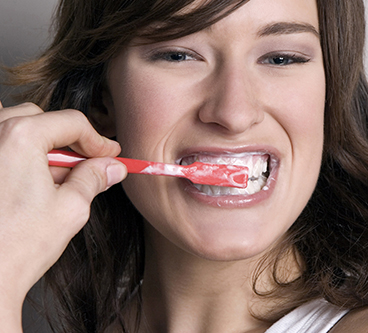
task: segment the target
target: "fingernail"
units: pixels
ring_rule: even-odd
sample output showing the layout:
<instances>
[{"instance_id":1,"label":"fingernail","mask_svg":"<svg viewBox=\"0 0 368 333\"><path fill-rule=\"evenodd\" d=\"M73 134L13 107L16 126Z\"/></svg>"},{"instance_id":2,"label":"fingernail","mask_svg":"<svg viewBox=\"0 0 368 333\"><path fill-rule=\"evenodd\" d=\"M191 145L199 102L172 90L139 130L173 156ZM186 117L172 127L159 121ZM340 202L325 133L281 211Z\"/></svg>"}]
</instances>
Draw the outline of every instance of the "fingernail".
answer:
<instances>
[{"instance_id":1,"label":"fingernail","mask_svg":"<svg viewBox=\"0 0 368 333\"><path fill-rule=\"evenodd\" d=\"M121 163L115 163L109 165L106 170L107 178L107 188L108 188L120 182L126 177L127 171L125 166Z\"/></svg>"},{"instance_id":2,"label":"fingernail","mask_svg":"<svg viewBox=\"0 0 368 333\"><path fill-rule=\"evenodd\" d=\"M119 141L118 143L116 140L109 138L105 136L102 136L102 139L109 144L113 144L120 147Z\"/></svg>"}]
</instances>

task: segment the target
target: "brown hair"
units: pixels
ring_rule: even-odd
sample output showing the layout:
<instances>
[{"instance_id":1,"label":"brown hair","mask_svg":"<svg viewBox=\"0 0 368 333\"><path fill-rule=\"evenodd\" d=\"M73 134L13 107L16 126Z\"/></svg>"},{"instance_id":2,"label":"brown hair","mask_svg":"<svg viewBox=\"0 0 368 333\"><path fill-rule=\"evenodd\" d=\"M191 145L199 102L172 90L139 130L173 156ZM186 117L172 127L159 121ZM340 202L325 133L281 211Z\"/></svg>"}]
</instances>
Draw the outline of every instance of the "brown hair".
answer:
<instances>
[{"instance_id":1,"label":"brown hair","mask_svg":"<svg viewBox=\"0 0 368 333\"><path fill-rule=\"evenodd\" d=\"M327 88L325 115L325 135L324 154L319 181L311 200L278 247L264 260L255 278L254 288L257 293L257 278L267 264L273 267L274 290L262 294L277 298L288 294L288 302L267 318L272 321L300 304L317 297L324 297L334 304L351 308L368 304L368 174L367 119L368 92L363 66L364 22L364 5L362 0L317 0ZM200 30L212 24L248 1L209 0L189 11L183 11L195 0L127 0L123 1L93 0L61 0L55 19L56 33L54 42L39 59L12 69L14 84L28 84L30 88L23 97L38 104L46 110L78 108L87 114L91 104L98 103L106 65L111 58L135 36L139 34L155 41L180 37ZM59 305L58 310L64 331L101 332L113 321L118 320L123 328L122 310L142 278L144 267L143 226L141 216L132 205L119 185L95 198L90 221L72 241L63 255L46 275L45 281L53 290ZM293 250L302 262L303 273L292 282L279 281L278 267L284 255Z\"/></svg>"},{"instance_id":2,"label":"brown hair","mask_svg":"<svg viewBox=\"0 0 368 333\"><path fill-rule=\"evenodd\" d=\"M311 199L299 217L289 230L286 236L274 253L264 259L257 272L258 276L269 266L273 267L274 289L260 295L275 297L282 295L288 295L286 304L278 306L278 312L268 317L271 321L308 300L323 297L337 306L348 308L355 308L368 304L368 143L368 88L363 63L365 32L364 3L360 1L351 1L317 0L322 50L323 50L326 82L324 152L319 180ZM301 260L302 273L296 280L286 283L279 278L280 263L289 252L293 250L297 261ZM254 282L254 289L257 293L257 275ZM289 297L294 294L294 299Z\"/></svg>"}]
</instances>

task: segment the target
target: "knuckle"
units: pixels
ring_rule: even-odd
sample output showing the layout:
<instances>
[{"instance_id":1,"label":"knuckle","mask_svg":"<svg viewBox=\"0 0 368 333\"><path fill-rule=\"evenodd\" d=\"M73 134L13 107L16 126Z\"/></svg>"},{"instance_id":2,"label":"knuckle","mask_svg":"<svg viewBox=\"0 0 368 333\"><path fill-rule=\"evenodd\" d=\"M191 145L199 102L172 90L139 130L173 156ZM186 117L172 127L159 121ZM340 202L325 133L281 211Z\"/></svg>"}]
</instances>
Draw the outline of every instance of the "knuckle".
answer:
<instances>
[{"instance_id":1,"label":"knuckle","mask_svg":"<svg viewBox=\"0 0 368 333\"><path fill-rule=\"evenodd\" d=\"M69 118L73 123L75 125L79 128L82 129L82 137L84 136L88 136L88 135L93 128L88 119L86 115L80 111L76 110L69 109L64 111L68 116Z\"/></svg>"},{"instance_id":2,"label":"knuckle","mask_svg":"<svg viewBox=\"0 0 368 333\"><path fill-rule=\"evenodd\" d=\"M90 170L90 175L93 186L94 187L93 190L94 193L98 193L103 190L106 186L107 181L106 172L101 172L100 168L91 167Z\"/></svg>"},{"instance_id":3,"label":"knuckle","mask_svg":"<svg viewBox=\"0 0 368 333\"><path fill-rule=\"evenodd\" d=\"M92 157L101 156L106 156L106 142L100 134L94 128L86 115L80 111L74 110L65 110L70 115L70 119L72 120L75 127L79 129L79 135L78 146L83 149L85 155Z\"/></svg>"},{"instance_id":4,"label":"knuckle","mask_svg":"<svg viewBox=\"0 0 368 333\"><path fill-rule=\"evenodd\" d=\"M69 109L62 111L65 112L74 122L78 122L84 124L88 122L88 120L86 116L80 111L71 109Z\"/></svg>"},{"instance_id":5,"label":"knuckle","mask_svg":"<svg viewBox=\"0 0 368 333\"><path fill-rule=\"evenodd\" d=\"M1 108L0 115L0 122L3 122L11 118L17 117L32 116L44 113L44 111L39 107L35 104L30 102L27 102L22 104L2 109Z\"/></svg>"},{"instance_id":6,"label":"knuckle","mask_svg":"<svg viewBox=\"0 0 368 333\"><path fill-rule=\"evenodd\" d=\"M25 117L13 117L15 118L10 118L0 123L0 136L9 139L7 140L15 139L19 141L23 138L29 138L34 131L34 127L32 119Z\"/></svg>"},{"instance_id":7,"label":"knuckle","mask_svg":"<svg viewBox=\"0 0 368 333\"><path fill-rule=\"evenodd\" d=\"M73 215L77 216L81 223L85 223L88 219L90 214L90 207L91 203L85 196L81 195L77 196L74 196L73 199L74 199L72 204L71 202L71 206L75 207L75 211Z\"/></svg>"},{"instance_id":8,"label":"knuckle","mask_svg":"<svg viewBox=\"0 0 368 333\"><path fill-rule=\"evenodd\" d=\"M24 108L25 112L27 112L28 115L34 115L44 113L44 111L37 105L31 102L26 102L18 106Z\"/></svg>"},{"instance_id":9,"label":"knuckle","mask_svg":"<svg viewBox=\"0 0 368 333\"><path fill-rule=\"evenodd\" d=\"M88 220L90 215L90 207L91 203L89 202L87 198L79 193L73 192L75 193L70 193L67 200L62 202L61 206L65 206L66 201L69 208L68 213L64 216L61 214L59 215L64 217L61 221L63 221L62 228L64 230L69 230L70 233L69 238L72 238L83 226Z\"/></svg>"},{"instance_id":10,"label":"knuckle","mask_svg":"<svg viewBox=\"0 0 368 333\"><path fill-rule=\"evenodd\" d=\"M80 164L76 166L74 171L78 171L79 176L75 179L78 185L75 187L79 194L89 202L92 201L93 197L95 196L106 188L107 180L106 172L104 166L98 161L87 160Z\"/></svg>"}]
</instances>

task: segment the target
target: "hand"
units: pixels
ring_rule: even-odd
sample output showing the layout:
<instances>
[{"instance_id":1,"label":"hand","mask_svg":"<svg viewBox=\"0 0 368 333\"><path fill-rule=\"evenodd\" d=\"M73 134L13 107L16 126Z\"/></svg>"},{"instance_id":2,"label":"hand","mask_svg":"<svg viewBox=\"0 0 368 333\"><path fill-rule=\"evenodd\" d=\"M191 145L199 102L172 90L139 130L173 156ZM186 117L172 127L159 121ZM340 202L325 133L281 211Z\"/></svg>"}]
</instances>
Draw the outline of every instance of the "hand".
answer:
<instances>
[{"instance_id":1,"label":"hand","mask_svg":"<svg viewBox=\"0 0 368 333\"><path fill-rule=\"evenodd\" d=\"M112 158L120 153L120 145L101 136L96 132L82 113L74 110L68 110L45 113L35 105L27 103L11 108L3 108L0 103L0 258L0 299L13 303L14 311L21 305L26 294L32 286L51 266L59 257L73 236L84 226L89 216L91 202L95 196L110 186L123 180L126 176L126 167ZM67 146L86 157L99 157L86 160L71 170L63 168L49 168L46 154L52 149Z\"/></svg>"}]
</instances>

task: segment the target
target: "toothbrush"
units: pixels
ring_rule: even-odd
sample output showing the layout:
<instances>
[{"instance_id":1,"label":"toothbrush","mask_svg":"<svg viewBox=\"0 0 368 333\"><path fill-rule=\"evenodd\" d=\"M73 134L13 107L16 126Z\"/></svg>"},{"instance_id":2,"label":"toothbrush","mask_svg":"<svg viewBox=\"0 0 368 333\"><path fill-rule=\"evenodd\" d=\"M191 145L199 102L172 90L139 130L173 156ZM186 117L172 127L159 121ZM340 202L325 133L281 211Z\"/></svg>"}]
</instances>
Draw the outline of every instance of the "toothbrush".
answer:
<instances>
[{"instance_id":1,"label":"toothbrush","mask_svg":"<svg viewBox=\"0 0 368 333\"><path fill-rule=\"evenodd\" d=\"M185 178L196 184L210 185L231 187L246 188L248 180L248 168L244 166L216 164L210 164L198 162L184 166L182 165L170 164L133 159L129 158L115 157L115 159L126 165L129 173L155 175L161 175ZM57 166L71 168L88 158L73 152L58 150L52 150L47 155L50 166Z\"/></svg>"}]
</instances>

